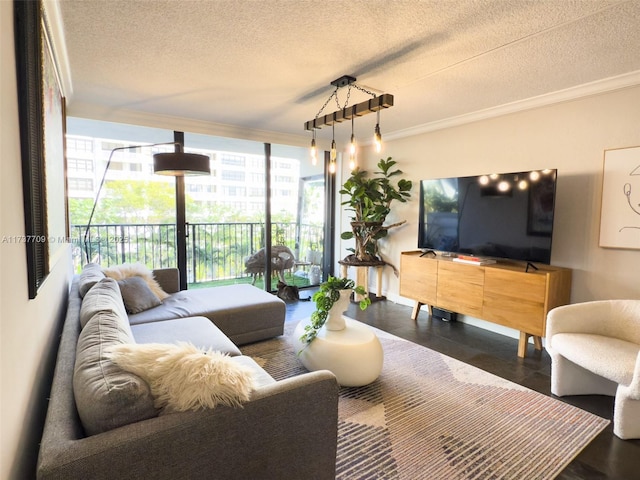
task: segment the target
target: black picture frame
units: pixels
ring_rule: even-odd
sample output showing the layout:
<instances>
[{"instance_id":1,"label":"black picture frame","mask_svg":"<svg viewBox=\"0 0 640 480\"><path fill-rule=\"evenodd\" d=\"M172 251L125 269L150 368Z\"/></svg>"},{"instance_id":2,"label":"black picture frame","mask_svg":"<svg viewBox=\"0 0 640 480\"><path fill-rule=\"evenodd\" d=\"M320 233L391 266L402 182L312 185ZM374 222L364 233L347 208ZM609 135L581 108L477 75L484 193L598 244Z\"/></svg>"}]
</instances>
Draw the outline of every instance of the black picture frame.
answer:
<instances>
[{"instance_id":1,"label":"black picture frame","mask_svg":"<svg viewBox=\"0 0 640 480\"><path fill-rule=\"evenodd\" d=\"M60 86L51 49L50 42L46 39L45 17L41 1L14 1L14 27L21 158L22 162L23 201L25 225L25 234L22 238L26 248L28 287L29 298L34 299L50 270L50 251L52 244L58 248L66 239L56 231L57 238L51 239L48 224L47 183L47 149L52 143L56 145L55 158L50 158L50 168L65 168L64 149L65 102ZM55 103L58 128L45 132L47 119L51 117L51 103ZM68 223L66 219L61 232L68 232ZM51 78L55 78L54 86L45 85ZM44 71L45 67L54 71Z\"/></svg>"}]
</instances>

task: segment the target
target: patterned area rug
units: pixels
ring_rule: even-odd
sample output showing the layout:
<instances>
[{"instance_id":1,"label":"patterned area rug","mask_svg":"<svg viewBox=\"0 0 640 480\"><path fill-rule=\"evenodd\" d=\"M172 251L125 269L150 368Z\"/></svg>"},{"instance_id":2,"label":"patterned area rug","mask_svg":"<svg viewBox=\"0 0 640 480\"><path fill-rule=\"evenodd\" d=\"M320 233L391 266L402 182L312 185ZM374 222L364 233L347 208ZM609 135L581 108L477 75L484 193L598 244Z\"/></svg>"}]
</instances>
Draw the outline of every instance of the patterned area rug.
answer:
<instances>
[{"instance_id":1,"label":"patterned area rug","mask_svg":"<svg viewBox=\"0 0 640 480\"><path fill-rule=\"evenodd\" d=\"M369 479L552 479L610 422L585 411L533 391L431 350L374 328L381 341L384 351L384 366L380 377L369 386L340 388L337 478L346 480ZM243 347L243 353L252 357L276 380L306 372L288 340L295 325L287 325L285 336Z\"/></svg>"}]
</instances>

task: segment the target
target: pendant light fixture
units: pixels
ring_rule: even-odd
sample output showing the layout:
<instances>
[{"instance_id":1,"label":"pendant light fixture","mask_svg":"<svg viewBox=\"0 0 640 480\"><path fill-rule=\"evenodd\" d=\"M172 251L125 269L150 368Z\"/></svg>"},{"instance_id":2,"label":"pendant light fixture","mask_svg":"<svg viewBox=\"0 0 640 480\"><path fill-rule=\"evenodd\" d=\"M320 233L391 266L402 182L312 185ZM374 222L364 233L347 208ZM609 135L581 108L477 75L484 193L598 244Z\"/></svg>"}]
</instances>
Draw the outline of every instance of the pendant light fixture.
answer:
<instances>
[{"instance_id":1,"label":"pendant light fixture","mask_svg":"<svg viewBox=\"0 0 640 480\"><path fill-rule=\"evenodd\" d=\"M356 163L356 152L357 148L354 130L354 118L375 112L377 116L377 121L374 132L374 143L377 154L381 151L381 145L382 139L380 131L380 110L393 106L394 102L393 94L384 94L378 95L355 84L356 78L347 74L331 82L335 88L316 115L313 120L305 122L304 127L306 131L312 131L311 152L312 165L317 164L316 130L326 126L332 126L332 137L329 170L334 173L337 154L337 148L335 140L335 123L340 123L346 120L351 120L351 136L349 150L350 169L355 169ZM348 107L349 99L353 88L372 96L369 100ZM323 111L333 98L339 110L321 117ZM347 94L345 102L341 107L338 97L338 90L347 86Z\"/></svg>"}]
</instances>

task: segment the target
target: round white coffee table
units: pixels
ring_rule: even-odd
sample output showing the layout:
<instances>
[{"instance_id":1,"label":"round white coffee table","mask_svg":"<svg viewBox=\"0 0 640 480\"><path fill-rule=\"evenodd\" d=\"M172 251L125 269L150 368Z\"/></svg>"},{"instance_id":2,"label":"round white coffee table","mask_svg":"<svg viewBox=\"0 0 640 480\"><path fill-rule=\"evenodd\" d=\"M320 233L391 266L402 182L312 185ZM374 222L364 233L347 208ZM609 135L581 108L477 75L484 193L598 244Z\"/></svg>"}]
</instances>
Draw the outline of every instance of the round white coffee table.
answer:
<instances>
[{"instance_id":1,"label":"round white coffee table","mask_svg":"<svg viewBox=\"0 0 640 480\"><path fill-rule=\"evenodd\" d=\"M308 345L303 344L299 339L304 333L304 327L309 324L310 319L302 320L295 329L293 335L293 341L296 352L300 352L299 357L305 367L310 371L323 370L329 370L336 375L338 383L343 386L361 386L366 385L376 380L382 371L383 361L383 350L379 340L371 328L361 322L345 317L346 329L335 331L329 331L324 327L320 329L316 338Z\"/></svg>"}]
</instances>

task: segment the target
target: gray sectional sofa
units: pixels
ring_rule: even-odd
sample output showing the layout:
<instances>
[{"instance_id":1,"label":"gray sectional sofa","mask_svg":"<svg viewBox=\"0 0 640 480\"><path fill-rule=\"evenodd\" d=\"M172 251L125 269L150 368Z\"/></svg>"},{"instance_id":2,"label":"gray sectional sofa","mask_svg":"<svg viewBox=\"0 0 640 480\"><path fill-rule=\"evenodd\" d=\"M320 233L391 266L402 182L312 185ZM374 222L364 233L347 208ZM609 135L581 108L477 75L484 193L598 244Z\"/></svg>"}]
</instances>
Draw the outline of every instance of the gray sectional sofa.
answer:
<instances>
[{"instance_id":1,"label":"gray sectional sofa","mask_svg":"<svg viewBox=\"0 0 640 480\"><path fill-rule=\"evenodd\" d=\"M285 305L274 296L250 286L218 287L180 292L177 287L177 269L155 271L156 280L170 296L157 306L136 314L128 315L117 283L114 279L104 279L88 284L76 275L70 289L68 310L63 328L37 467L38 479L173 479L211 478L230 479L334 478L337 443L337 410L338 386L334 375L326 371L314 372L275 382L253 359L242 355L236 344L262 340L282 333ZM258 386L241 408L221 407L168 414L155 408L148 386L141 378L121 369L103 355L109 344L130 343L171 343L185 340L205 349L211 348L227 353L234 361L251 368Z\"/></svg>"}]
</instances>

